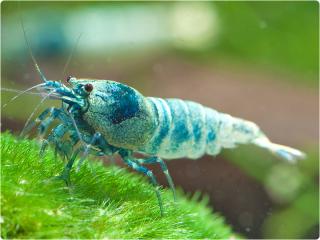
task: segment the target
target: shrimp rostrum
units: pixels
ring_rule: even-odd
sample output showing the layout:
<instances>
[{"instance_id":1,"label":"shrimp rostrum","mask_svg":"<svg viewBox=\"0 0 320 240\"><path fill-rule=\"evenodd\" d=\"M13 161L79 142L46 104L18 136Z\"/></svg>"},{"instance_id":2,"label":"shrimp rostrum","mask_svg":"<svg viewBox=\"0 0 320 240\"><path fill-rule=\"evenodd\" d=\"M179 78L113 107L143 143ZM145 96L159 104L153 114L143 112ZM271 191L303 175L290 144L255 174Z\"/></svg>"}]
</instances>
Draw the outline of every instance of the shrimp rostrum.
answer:
<instances>
[{"instance_id":1,"label":"shrimp rostrum","mask_svg":"<svg viewBox=\"0 0 320 240\"><path fill-rule=\"evenodd\" d=\"M69 172L77 156L80 155L79 164L90 154L94 154L100 156L118 153L126 164L133 169L146 175L154 185L161 212L163 213L162 202L156 178L146 165L158 163L161 167L174 194L174 185L166 165L162 159L171 159L184 158L197 159L205 154L216 155L224 148L233 148L240 144L254 144L270 151L281 158L291 162L304 157L304 153L298 150L271 142L255 123L230 116L194 102L177 99L165 99L150 97L145 97L135 89L115 81L101 80L68 78L66 83L55 81L47 80L37 67L43 82L36 87L48 97L62 101L62 108L49 108L42 112L36 120L29 123L24 129L24 134L38 123L38 131L40 135L44 136L52 122L57 119L59 123L52 129L47 138L43 143L41 150L42 153L48 144L52 144L58 152L67 157L68 161L62 176L67 182L69 178ZM149 157L137 158L132 155L136 152L141 153ZM66 141L65 136L70 136Z\"/></svg>"}]
</instances>

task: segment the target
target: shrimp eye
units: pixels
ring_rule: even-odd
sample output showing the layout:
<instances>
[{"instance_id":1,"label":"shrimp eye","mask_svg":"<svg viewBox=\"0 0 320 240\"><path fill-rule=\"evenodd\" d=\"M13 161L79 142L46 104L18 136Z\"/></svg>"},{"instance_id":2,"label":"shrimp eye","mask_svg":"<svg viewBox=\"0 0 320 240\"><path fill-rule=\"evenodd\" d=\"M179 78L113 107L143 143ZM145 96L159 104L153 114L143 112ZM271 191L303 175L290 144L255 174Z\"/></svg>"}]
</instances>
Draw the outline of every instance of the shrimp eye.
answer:
<instances>
[{"instance_id":1,"label":"shrimp eye","mask_svg":"<svg viewBox=\"0 0 320 240\"><path fill-rule=\"evenodd\" d=\"M93 85L91 84L86 84L84 87L85 91L90 92L93 90Z\"/></svg>"},{"instance_id":2,"label":"shrimp eye","mask_svg":"<svg viewBox=\"0 0 320 240\"><path fill-rule=\"evenodd\" d=\"M68 76L66 80L69 84L70 79L71 81L72 76Z\"/></svg>"}]
</instances>

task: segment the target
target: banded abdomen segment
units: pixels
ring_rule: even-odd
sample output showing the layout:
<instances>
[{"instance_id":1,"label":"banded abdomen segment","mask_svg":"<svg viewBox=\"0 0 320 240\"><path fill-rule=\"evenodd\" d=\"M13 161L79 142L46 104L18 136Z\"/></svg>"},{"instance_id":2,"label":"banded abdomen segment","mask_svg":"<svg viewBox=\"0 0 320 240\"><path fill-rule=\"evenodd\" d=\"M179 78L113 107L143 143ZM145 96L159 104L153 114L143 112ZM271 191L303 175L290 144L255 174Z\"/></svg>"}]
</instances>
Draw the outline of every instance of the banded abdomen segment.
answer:
<instances>
[{"instance_id":1,"label":"banded abdomen segment","mask_svg":"<svg viewBox=\"0 0 320 240\"><path fill-rule=\"evenodd\" d=\"M220 118L219 126L217 130L217 137L218 139L216 148L233 148L240 144L244 144L251 143L257 138L264 136L260 129L255 123L231 116L228 114L223 113L219 113L219 120ZM210 152L207 153L210 154ZM216 154L211 154L214 155Z\"/></svg>"},{"instance_id":2,"label":"banded abdomen segment","mask_svg":"<svg viewBox=\"0 0 320 240\"><path fill-rule=\"evenodd\" d=\"M281 145L272 143L264 134L255 123L231 116L227 114L218 112L214 110L193 102L174 99L146 98L152 108L153 116L157 125L154 134L148 143L140 149L140 151L151 155L156 155L163 158L170 159L185 157L195 159L201 157L203 154L216 155L220 152L222 148L233 148L240 144L247 144L251 143L268 150L286 160L292 161L298 158L303 158L305 154L297 150Z\"/></svg>"},{"instance_id":3,"label":"banded abdomen segment","mask_svg":"<svg viewBox=\"0 0 320 240\"><path fill-rule=\"evenodd\" d=\"M186 157L195 159L206 153L208 145L213 146L216 139L216 129L218 125L218 119L219 113L213 110L204 107L197 103L175 99L147 98L153 107L154 111L154 117L158 119L158 127L149 143L141 151L168 159Z\"/></svg>"}]
</instances>

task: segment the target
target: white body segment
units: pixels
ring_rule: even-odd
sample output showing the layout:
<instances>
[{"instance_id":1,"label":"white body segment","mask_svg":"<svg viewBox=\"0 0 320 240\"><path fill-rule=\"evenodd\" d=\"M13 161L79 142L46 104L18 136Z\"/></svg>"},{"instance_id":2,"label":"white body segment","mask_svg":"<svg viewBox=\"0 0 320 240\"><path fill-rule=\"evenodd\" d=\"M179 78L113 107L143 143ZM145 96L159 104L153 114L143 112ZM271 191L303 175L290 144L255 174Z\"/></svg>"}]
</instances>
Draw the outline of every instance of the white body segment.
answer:
<instances>
[{"instance_id":1,"label":"white body segment","mask_svg":"<svg viewBox=\"0 0 320 240\"><path fill-rule=\"evenodd\" d=\"M305 155L298 150L271 143L255 123L230 116L230 115L218 112L210 108L205 107L200 104L190 101L185 101L178 99L165 99L149 97L147 99L153 108L154 117L157 123L157 128L153 136L140 151L151 155L155 155L167 159L173 159L185 157L193 159L196 159L205 154L216 155L220 152L222 148L234 148L239 144L252 143L264 148L268 149L279 156L288 160L293 160L296 158L301 158Z\"/></svg>"}]
</instances>

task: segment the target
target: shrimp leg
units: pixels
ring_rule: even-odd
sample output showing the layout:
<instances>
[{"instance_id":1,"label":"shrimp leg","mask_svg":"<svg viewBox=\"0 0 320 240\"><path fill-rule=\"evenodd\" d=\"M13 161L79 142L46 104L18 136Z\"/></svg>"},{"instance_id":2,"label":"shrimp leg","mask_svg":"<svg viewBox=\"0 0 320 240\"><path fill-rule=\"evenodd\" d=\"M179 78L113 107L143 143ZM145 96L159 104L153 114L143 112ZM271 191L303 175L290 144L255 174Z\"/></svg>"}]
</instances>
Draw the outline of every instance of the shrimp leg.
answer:
<instances>
[{"instance_id":1,"label":"shrimp leg","mask_svg":"<svg viewBox=\"0 0 320 240\"><path fill-rule=\"evenodd\" d=\"M162 170L165 175L173 194L175 202L176 200L176 196L175 187L171 176L169 172L166 164L161 158L157 157L149 157L151 158L143 159L137 159L138 163L143 164L152 164L159 163L160 166Z\"/></svg>"},{"instance_id":2,"label":"shrimp leg","mask_svg":"<svg viewBox=\"0 0 320 240\"><path fill-rule=\"evenodd\" d=\"M132 156L131 152L124 150L120 150L120 152L119 152L124 162L130 167L135 170L144 174L149 177L150 180L154 187L160 209L161 216L163 216L163 205L159 189L159 185L157 181L155 176L152 171L147 168L143 166L138 163L138 159L132 157Z\"/></svg>"}]
</instances>

